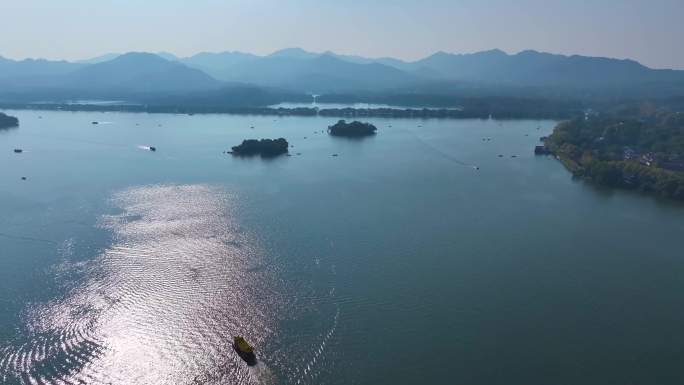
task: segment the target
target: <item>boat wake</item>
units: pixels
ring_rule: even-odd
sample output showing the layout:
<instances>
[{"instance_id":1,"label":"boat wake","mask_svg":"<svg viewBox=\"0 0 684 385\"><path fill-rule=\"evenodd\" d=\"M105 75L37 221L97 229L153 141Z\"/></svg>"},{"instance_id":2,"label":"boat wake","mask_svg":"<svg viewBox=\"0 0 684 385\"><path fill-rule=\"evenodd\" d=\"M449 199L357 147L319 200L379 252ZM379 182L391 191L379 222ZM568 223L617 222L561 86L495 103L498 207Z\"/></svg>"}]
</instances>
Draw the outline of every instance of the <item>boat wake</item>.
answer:
<instances>
[{"instance_id":1,"label":"boat wake","mask_svg":"<svg viewBox=\"0 0 684 385\"><path fill-rule=\"evenodd\" d=\"M424 139L418 136L413 130L407 129L407 130L419 143L440 155L440 156L453 163L460 166L470 168L475 170L479 170L479 166L475 164L466 162L457 158L450 154L435 146Z\"/></svg>"},{"instance_id":2,"label":"boat wake","mask_svg":"<svg viewBox=\"0 0 684 385\"><path fill-rule=\"evenodd\" d=\"M254 366L249 367L250 376L254 383L264 385L273 385L277 383L277 379L275 375L263 362L260 361Z\"/></svg>"},{"instance_id":3,"label":"boat wake","mask_svg":"<svg viewBox=\"0 0 684 385\"><path fill-rule=\"evenodd\" d=\"M303 370L300 370L301 374L297 380L296 384L310 383L316 379L320 373L318 369L318 365L324 358L326 352L326 348L334 336L338 326L340 311L340 307L338 302L334 301L335 295L335 288L331 287L328 297L335 303L335 313L332 320L332 324L325 334L321 338L319 345L313 349L313 353ZM333 265L331 269L334 276L335 274L335 266Z\"/></svg>"},{"instance_id":4,"label":"boat wake","mask_svg":"<svg viewBox=\"0 0 684 385\"><path fill-rule=\"evenodd\" d=\"M296 384L303 384L314 380L320 374L317 370L317 362L320 362L323 358L327 345L336 332L340 313L339 304L336 307L336 312L333 318L332 326L322 338L319 346L315 349L311 358L307 363L301 374L300 378L297 379Z\"/></svg>"}]
</instances>

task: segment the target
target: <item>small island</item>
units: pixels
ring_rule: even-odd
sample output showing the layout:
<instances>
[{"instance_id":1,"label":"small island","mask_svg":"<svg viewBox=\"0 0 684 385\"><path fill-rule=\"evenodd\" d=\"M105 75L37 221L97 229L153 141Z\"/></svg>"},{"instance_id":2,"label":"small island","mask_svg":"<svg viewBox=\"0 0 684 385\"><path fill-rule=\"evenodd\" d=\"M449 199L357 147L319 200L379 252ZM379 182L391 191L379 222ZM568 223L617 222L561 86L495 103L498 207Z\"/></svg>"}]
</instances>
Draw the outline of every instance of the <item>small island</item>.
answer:
<instances>
[{"instance_id":1,"label":"small island","mask_svg":"<svg viewBox=\"0 0 684 385\"><path fill-rule=\"evenodd\" d=\"M2 129L16 127L19 125L19 121L16 117L10 116L0 112L0 129Z\"/></svg>"},{"instance_id":2,"label":"small island","mask_svg":"<svg viewBox=\"0 0 684 385\"><path fill-rule=\"evenodd\" d=\"M280 138L278 139L263 139L259 140L255 139L250 139L244 140L240 145L232 147L232 154L240 156L252 156L259 155L263 157L273 157L287 153L289 145L285 138Z\"/></svg>"},{"instance_id":3,"label":"small island","mask_svg":"<svg viewBox=\"0 0 684 385\"><path fill-rule=\"evenodd\" d=\"M328 131L330 135L334 136L353 137L359 137L366 136L375 135L377 129L373 124L355 121L348 123L344 120L340 120L334 125L328 127Z\"/></svg>"}]
</instances>

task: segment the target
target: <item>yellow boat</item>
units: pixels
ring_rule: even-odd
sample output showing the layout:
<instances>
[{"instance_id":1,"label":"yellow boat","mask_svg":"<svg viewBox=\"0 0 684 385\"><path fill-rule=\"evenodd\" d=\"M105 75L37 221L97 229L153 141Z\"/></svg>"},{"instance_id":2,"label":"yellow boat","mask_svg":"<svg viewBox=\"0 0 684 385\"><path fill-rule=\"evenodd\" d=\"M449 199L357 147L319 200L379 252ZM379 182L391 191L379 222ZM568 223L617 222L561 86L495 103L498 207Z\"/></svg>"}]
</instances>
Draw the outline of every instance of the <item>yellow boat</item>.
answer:
<instances>
[{"instance_id":1,"label":"yellow boat","mask_svg":"<svg viewBox=\"0 0 684 385\"><path fill-rule=\"evenodd\" d=\"M256 365L256 356L253 348L243 337L239 336L235 336L233 342L233 348L240 357L250 366Z\"/></svg>"}]
</instances>

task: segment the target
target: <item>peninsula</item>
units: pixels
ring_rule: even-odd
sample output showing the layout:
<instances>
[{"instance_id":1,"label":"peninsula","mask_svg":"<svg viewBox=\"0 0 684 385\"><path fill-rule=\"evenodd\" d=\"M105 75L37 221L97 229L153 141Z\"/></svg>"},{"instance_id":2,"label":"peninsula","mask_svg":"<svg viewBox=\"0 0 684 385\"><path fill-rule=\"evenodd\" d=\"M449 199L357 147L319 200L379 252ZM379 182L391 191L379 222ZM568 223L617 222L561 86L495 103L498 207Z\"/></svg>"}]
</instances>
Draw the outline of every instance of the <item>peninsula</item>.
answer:
<instances>
[{"instance_id":1,"label":"peninsula","mask_svg":"<svg viewBox=\"0 0 684 385\"><path fill-rule=\"evenodd\" d=\"M626 110L608 114L589 115L561 123L555 128L553 134L544 140L545 150L555 155L575 176L582 177L600 185L637 190L679 200L684 200L684 113L660 109L644 112L647 108L641 107L639 112Z\"/></svg>"}]
</instances>

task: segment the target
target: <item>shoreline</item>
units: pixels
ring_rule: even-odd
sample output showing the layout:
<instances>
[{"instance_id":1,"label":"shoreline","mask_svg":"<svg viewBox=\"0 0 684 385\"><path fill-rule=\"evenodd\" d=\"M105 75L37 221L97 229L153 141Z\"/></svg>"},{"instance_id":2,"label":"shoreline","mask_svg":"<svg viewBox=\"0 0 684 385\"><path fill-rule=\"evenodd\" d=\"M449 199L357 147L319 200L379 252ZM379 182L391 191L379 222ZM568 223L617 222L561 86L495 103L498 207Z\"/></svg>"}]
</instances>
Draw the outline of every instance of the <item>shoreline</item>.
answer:
<instances>
[{"instance_id":1,"label":"shoreline","mask_svg":"<svg viewBox=\"0 0 684 385\"><path fill-rule=\"evenodd\" d=\"M637 191L649 196L684 203L684 198L679 191L670 191L660 188L669 183L679 183L684 177L683 173L659 167L641 164L637 161L613 160L594 160L590 163L584 162L582 158L576 158L565 151L560 145L551 143L548 139L543 142L550 154L571 174L573 178L577 178L596 186L611 189L625 191ZM600 173L600 169L607 169L611 171L609 179ZM554 130L553 136L560 125L559 123Z\"/></svg>"},{"instance_id":2,"label":"shoreline","mask_svg":"<svg viewBox=\"0 0 684 385\"><path fill-rule=\"evenodd\" d=\"M63 104L0 103L0 109L5 110L65 111L70 112L112 112L185 114L189 115L200 114L254 115L267 116L327 117L344 118L383 118L406 119L449 119L512 120L554 120L567 119L568 115L560 116L552 114L527 114L523 113L493 114L488 111L468 111L449 109L442 109L426 108L422 109L408 108L404 109L390 108L372 108L368 109L350 108L326 108L322 109L301 107L297 108L245 107L216 107L161 105L109 105Z\"/></svg>"}]
</instances>

